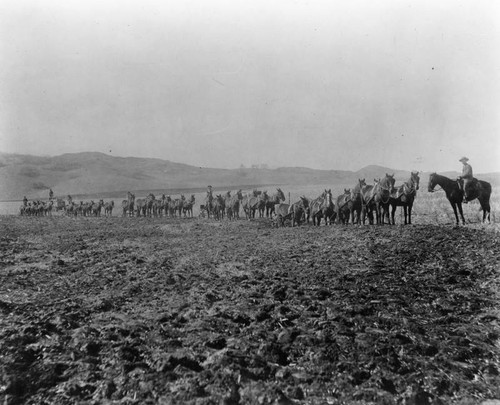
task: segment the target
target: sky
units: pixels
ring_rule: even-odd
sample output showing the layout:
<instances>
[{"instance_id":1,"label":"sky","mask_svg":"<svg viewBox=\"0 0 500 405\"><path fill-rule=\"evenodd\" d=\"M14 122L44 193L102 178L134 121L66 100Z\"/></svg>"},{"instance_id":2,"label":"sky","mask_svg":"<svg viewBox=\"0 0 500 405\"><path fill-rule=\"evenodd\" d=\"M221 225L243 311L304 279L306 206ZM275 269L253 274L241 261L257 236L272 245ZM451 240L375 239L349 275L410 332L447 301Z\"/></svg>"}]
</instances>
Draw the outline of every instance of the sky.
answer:
<instances>
[{"instance_id":1,"label":"sky","mask_svg":"<svg viewBox=\"0 0 500 405\"><path fill-rule=\"evenodd\" d=\"M321 169L356 170L375 163L395 169L436 171L461 170L460 157L467 156L476 173L500 171L500 1L422 0L340 1L270 0L159 0L45 0L0 1L0 152L50 156L83 151L97 151L116 156L154 157L204 167L231 168L265 163L271 167L300 166Z\"/></svg>"}]
</instances>

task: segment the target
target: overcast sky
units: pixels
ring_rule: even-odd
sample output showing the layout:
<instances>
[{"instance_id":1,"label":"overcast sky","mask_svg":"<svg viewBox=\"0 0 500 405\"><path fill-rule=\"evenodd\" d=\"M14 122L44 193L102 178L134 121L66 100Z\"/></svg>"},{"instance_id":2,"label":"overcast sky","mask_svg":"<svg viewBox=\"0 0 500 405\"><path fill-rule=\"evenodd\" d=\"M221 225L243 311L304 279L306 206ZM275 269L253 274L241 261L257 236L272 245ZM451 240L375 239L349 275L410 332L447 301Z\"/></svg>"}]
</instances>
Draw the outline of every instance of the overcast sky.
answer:
<instances>
[{"instance_id":1,"label":"overcast sky","mask_svg":"<svg viewBox=\"0 0 500 405\"><path fill-rule=\"evenodd\" d=\"M117 156L155 157L199 166L230 168L264 163L273 166L304 166L313 168L355 170L372 163L396 168L440 171L461 169L458 159L466 154L476 172L500 171L500 1L404 1L306 1L232 0L118 1L18 0L0 2L0 152L53 155L69 152L98 151Z\"/></svg>"}]
</instances>

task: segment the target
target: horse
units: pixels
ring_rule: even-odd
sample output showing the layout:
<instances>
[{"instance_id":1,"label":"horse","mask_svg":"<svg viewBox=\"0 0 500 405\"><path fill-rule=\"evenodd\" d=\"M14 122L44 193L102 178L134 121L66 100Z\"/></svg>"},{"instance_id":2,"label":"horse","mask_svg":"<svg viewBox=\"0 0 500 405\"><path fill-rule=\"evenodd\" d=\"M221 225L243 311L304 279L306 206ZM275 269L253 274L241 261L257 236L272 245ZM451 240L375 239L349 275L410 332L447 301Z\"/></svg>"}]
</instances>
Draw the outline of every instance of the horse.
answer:
<instances>
[{"instance_id":1,"label":"horse","mask_svg":"<svg viewBox=\"0 0 500 405\"><path fill-rule=\"evenodd\" d=\"M377 181L373 189L373 197L374 199L377 218L377 224L384 225L385 221L385 218L387 218L388 223L391 224L389 209L389 203L392 192L393 194L395 180L394 175L390 175L386 173L385 177L384 177L379 181Z\"/></svg>"},{"instance_id":2,"label":"horse","mask_svg":"<svg viewBox=\"0 0 500 405\"><path fill-rule=\"evenodd\" d=\"M213 215L216 220L222 220L224 217L225 204L224 199L222 195L218 194L213 201Z\"/></svg>"},{"instance_id":3,"label":"horse","mask_svg":"<svg viewBox=\"0 0 500 405\"><path fill-rule=\"evenodd\" d=\"M286 200L285 196L283 192L280 188L277 188L275 193L270 196L266 202L266 217L268 217L272 218L275 213L275 206Z\"/></svg>"},{"instance_id":4,"label":"horse","mask_svg":"<svg viewBox=\"0 0 500 405\"><path fill-rule=\"evenodd\" d=\"M274 211L276 215L276 225L277 227L281 227L285 226L285 220L290 219L291 219L291 214L289 214L289 210L290 206L289 204L281 203L275 205L274 210Z\"/></svg>"},{"instance_id":5,"label":"horse","mask_svg":"<svg viewBox=\"0 0 500 405\"><path fill-rule=\"evenodd\" d=\"M261 218L264 217L268 199L269 201L269 197L266 190L259 196L259 200L257 208L259 213L259 217Z\"/></svg>"},{"instance_id":6,"label":"horse","mask_svg":"<svg viewBox=\"0 0 500 405\"><path fill-rule=\"evenodd\" d=\"M241 189L236 192L236 194L237 195L231 196L229 190L226 194L226 197L225 202L226 212L228 219L239 219L239 214L241 201L243 200L243 196L242 191Z\"/></svg>"},{"instance_id":7,"label":"horse","mask_svg":"<svg viewBox=\"0 0 500 405\"><path fill-rule=\"evenodd\" d=\"M358 179L358 183L352 188L351 192L351 196L350 213L351 221L354 225L354 223L359 224L360 222L362 207L361 188L363 184L366 184L365 179ZM356 218L355 216L356 213Z\"/></svg>"},{"instance_id":8,"label":"horse","mask_svg":"<svg viewBox=\"0 0 500 405\"><path fill-rule=\"evenodd\" d=\"M141 212L143 216L146 216L147 204L146 200L144 199L138 199L136 200L135 201L135 208L136 216L139 217L141 216Z\"/></svg>"},{"instance_id":9,"label":"horse","mask_svg":"<svg viewBox=\"0 0 500 405\"><path fill-rule=\"evenodd\" d=\"M374 223L374 213L375 213L377 224L379 221L379 217L376 203L375 194L378 189L378 184L381 179L374 179L374 185L367 185L365 181L360 182L360 191L362 204L360 221L362 221L363 225L366 223L366 217L368 216L370 225Z\"/></svg>"},{"instance_id":10,"label":"horse","mask_svg":"<svg viewBox=\"0 0 500 405\"><path fill-rule=\"evenodd\" d=\"M185 196L181 194L180 198L176 199L175 200L175 208L178 213L179 217L182 217L184 203L185 201Z\"/></svg>"},{"instance_id":11,"label":"horse","mask_svg":"<svg viewBox=\"0 0 500 405\"><path fill-rule=\"evenodd\" d=\"M456 218L456 225L459 226L459 218L457 212L457 208L462 220L462 224L465 225L465 220L462 209L463 191L457 181L435 173L431 173L429 177L428 191L433 192L437 184L445 191L446 196L452 207ZM468 196L468 202L478 198L483 214L483 223L487 218L490 223L490 213L491 209L490 204L490 198L492 190L491 184L485 181L479 180L474 178L470 188L472 188Z\"/></svg>"},{"instance_id":12,"label":"horse","mask_svg":"<svg viewBox=\"0 0 500 405\"><path fill-rule=\"evenodd\" d=\"M233 218L233 214L231 202L232 197L231 195L231 191L227 191L224 197L225 213L227 218L230 220Z\"/></svg>"},{"instance_id":13,"label":"horse","mask_svg":"<svg viewBox=\"0 0 500 405\"><path fill-rule=\"evenodd\" d=\"M351 213L353 203L351 189L344 189L344 193L340 195L336 198L335 207L336 216L339 223L341 223L345 225L348 224Z\"/></svg>"},{"instance_id":14,"label":"horse","mask_svg":"<svg viewBox=\"0 0 500 405\"><path fill-rule=\"evenodd\" d=\"M155 204L155 197L153 193L151 193L146 197L145 204L145 215L151 217L153 213L153 208Z\"/></svg>"},{"instance_id":15,"label":"horse","mask_svg":"<svg viewBox=\"0 0 500 405\"><path fill-rule=\"evenodd\" d=\"M122 216L125 217L128 212L128 216L133 216L134 214L135 195L128 191L127 196L127 200L123 200L122 203L122 208L123 212Z\"/></svg>"},{"instance_id":16,"label":"horse","mask_svg":"<svg viewBox=\"0 0 500 405\"><path fill-rule=\"evenodd\" d=\"M165 206L166 216L168 213L168 216L172 218L175 217L176 209L176 202L168 195L165 200Z\"/></svg>"},{"instance_id":17,"label":"horse","mask_svg":"<svg viewBox=\"0 0 500 405\"><path fill-rule=\"evenodd\" d=\"M112 216L112 211L114 207L114 201L112 201L104 204L104 212L105 216Z\"/></svg>"},{"instance_id":18,"label":"horse","mask_svg":"<svg viewBox=\"0 0 500 405\"><path fill-rule=\"evenodd\" d=\"M291 214L292 223L292 227L294 227L296 222L299 227L306 214L306 210L308 209L309 205L309 201L305 196L301 196L299 201L296 202L291 205L290 205L289 209L288 214Z\"/></svg>"},{"instance_id":19,"label":"horse","mask_svg":"<svg viewBox=\"0 0 500 405\"><path fill-rule=\"evenodd\" d=\"M253 190L251 195L246 195L243 199L243 208L245 212L246 218L246 219L251 220L249 219L255 218L255 213L258 208L260 201L259 197L262 193L261 191Z\"/></svg>"},{"instance_id":20,"label":"horse","mask_svg":"<svg viewBox=\"0 0 500 405\"><path fill-rule=\"evenodd\" d=\"M399 206L403 207L404 217L404 225L411 224L411 217L413 204L416 196L419 185L420 177L418 176L419 172L411 172L410 179L395 189L390 199L391 211L391 219L393 226L395 223L395 212L397 207Z\"/></svg>"},{"instance_id":21,"label":"horse","mask_svg":"<svg viewBox=\"0 0 500 405\"><path fill-rule=\"evenodd\" d=\"M91 214L97 217L99 216L100 218L103 205L104 207L104 202L101 198L98 203L93 203L90 208L91 211L90 212Z\"/></svg>"},{"instance_id":22,"label":"horse","mask_svg":"<svg viewBox=\"0 0 500 405\"><path fill-rule=\"evenodd\" d=\"M310 211L310 216L312 217L313 225L317 225L319 226L323 217L325 218L325 225L328 225L328 220L331 216L333 212L334 205L333 205L331 189L327 190L325 189L323 193L317 198L311 201L309 205Z\"/></svg>"},{"instance_id":23,"label":"horse","mask_svg":"<svg viewBox=\"0 0 500 405\"><path fill-rule=\"evenodd\" d=\"M193 217L193 208L195 201L195 196L196 195L192 194L189 200L184 202L183 209L184 217Z\"/></svg>"}]
</instances>

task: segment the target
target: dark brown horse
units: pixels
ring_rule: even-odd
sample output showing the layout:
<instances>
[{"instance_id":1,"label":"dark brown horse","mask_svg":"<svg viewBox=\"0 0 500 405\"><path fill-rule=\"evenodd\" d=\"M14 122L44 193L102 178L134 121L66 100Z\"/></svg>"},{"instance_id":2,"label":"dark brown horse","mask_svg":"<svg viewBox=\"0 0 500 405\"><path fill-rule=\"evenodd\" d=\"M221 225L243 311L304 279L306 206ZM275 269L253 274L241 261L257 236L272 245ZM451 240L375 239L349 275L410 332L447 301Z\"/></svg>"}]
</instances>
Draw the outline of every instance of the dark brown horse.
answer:
<instances>
[{"instance_id":1,"label":"dark brown horse","mask_svg":"<svg viewBox=\"0 0 500 405\"><path fill-rule=\"evenodd\" d=\"M296 222L299 227L303 220L305 220L306 212L309 207L309 200L304 196L300 196L300 200L290 205L288 213L291 217L292 223L292 227L294 227Z\"/></svg>"},{"instance_id":2,"label":"dark brown horse","mask_svg":"<svg viewBox=\"0 0 500 405\"><path fill-rule=\"evenodd\" d=\"M212 211L214 219L218 220L222 220L224 218L225 206L225 201L222 195L218 194L213 200L213 209Z\"/></svg>"},{"instance_id":3,"label":"dark brown horse","mask_svg":"<svg viewBox=\"0 0 500 405\"><path fill-rule=\"evenodd\" d=\"M391 218L392 224L395 224L395 212L397 207L400 206L403 208L404 216L404 224L411 224L411 217L413 204L416 197L417 191L419 189L419 185L420 177L418 176L419 172L412 172L409 180L404 183L400 186L396 187L390 198L391 212Z\"/></svg>"},{"instance_id":4,"label":"dark brown horse","mask_svg":"<svg viewBox=\"0 0 500 405\"><path fill-rule=\"evenodd\" d=\"M337 219L339 223L344 224L348 224L351 213L351 209L353 204L352 200L351 189L344 189L344 193L340 195L336 198L335 209Z\"/></svg>"},{"instance_id":5,"label":"dark brown horse","mask_svg":"<svg viewBox=\"0 0 500 405\"><path fill-rule=\"evenodd\" d=\"M459 225L459 221L458 212L465 226L465 220L462 208L463 192L456 180L454 180L436 173L432 173L429 178L428 189L429 192L433 192L436 186L439 185L445 192L447 198L452 206L456 219L456 225ZM471 189L468 195L468 202L478 198L483 214L483 223L487 218L490 223L490 213L491 209L490 204L490 198L492 190L490 182L474 179L470 187Z\"/></svg>"},{"instance_id":6,"label":"dark brown horse","mask_svg":"<svg viewBox=\"0 0 500 405\"><path fill-rule=\"evenodd\" d=\"M377 224L379 221L379 212L377 211L377 207L375 199L375 192L378 188L378 184L380 180L374 179L374 184L372 185L362 184L360 183L362 202L361 218L364 225L366 222L367 215L369 220L370 225L374 223L374 213Z\"/></svg>"},{"instance_id":7,"label":"dark brown horse","mask_svg":"<svg viewBox=\"0 0 500 405\"><path fill-rule=\"evenodd\" d=\"M195 203L195 196L193 193L190 198L190 199L185 201L183 207L184 217L193 217L193 207Z\"/></svg>"},{"instance_id":8,"label":"dark brown horse","mask_svg":"<svg viewBox=\"0 0 500 405\"><path fill-rule=\"evenodd\" d=\"M389 202L391 195L394 190L394 182L395 184L394 174L392 175L386 174L375 186L373 191L374 199L376 206L378 222L376 223L383 225L385 222L386 217L387 219L387 223L391 224L390 218L389 207Z\"/></svg>"}]
</instances>

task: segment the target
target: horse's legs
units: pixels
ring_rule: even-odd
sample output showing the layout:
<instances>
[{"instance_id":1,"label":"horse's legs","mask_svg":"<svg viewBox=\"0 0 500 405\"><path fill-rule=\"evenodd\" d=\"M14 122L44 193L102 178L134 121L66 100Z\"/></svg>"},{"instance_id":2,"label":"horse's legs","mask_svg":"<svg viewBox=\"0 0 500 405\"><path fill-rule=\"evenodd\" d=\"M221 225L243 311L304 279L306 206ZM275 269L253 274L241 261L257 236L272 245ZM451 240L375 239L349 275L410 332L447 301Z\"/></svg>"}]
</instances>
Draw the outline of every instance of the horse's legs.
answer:
<instances>
[{"instance_id":1,"label":"horse's legs","mask_svg":"<svg viewBox=\"0 0 500 405\"><path fill-rule=\"evenodd\" d=\"M456 205L458 206L458 210L460 214L462 220L462 224L465 225L465 219L463 213L462 205L463 204L459 203Z\"/></svg>"},{"instance_id":2,"label":"horse's legs","mask_svg":"<svg viewBox=\"0 0 500 405\"><path fill-rule=\"evenodd\" d=\"M391 204L391 221L394 226L395 223L395 213L397 208L396 204ZM404 208L405 212L405 225L406 223L406 208Z\"/></svg>"},{"instance_id":3,"label":"horse's legs","mask_svg":"<svg viewBox=\"0 0 500 405\"><path fill-rule=\"evenodd\" d=\"M491 208L489 202L489 201L483 199L479 199L480 205L483 212L483 224L486 220L486 218L488 218L488 222L490 222L490 214Z\"/></svg>"}]
</instances>

